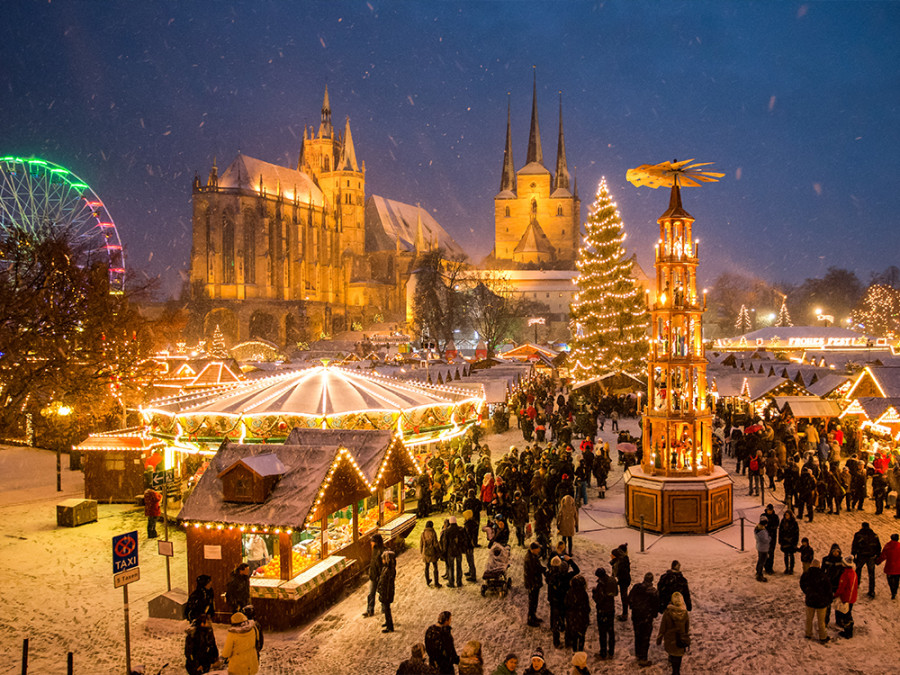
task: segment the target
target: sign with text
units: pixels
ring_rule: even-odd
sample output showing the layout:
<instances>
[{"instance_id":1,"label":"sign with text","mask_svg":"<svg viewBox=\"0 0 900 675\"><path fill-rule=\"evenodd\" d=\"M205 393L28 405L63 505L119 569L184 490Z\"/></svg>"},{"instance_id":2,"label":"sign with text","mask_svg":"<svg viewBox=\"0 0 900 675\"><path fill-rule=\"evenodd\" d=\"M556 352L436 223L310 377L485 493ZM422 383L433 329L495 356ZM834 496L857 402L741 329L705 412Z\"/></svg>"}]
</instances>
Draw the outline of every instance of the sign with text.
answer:
<instances>
[{"instance_id":1,"label":"sign with text","mask_svg":"<svg viewBox=\"0 0 900 675\"><path fill-rule=\"evenodd\" d=\"M117 535L112 538L113 564L113 573L116 574L138 567L138 534L136 530L128 533Z\"/></svg>"},{"instance_id":2,"label":"sign with text","mask_svg":"<svg viewBox=\"0 0 900 675\"><path fill-rule=\"evenodd\" d=\"M133 567L121 572L114 574L114 588L118 588L139 580L140 578L140 567Z\"/></svg>"},{"instance_id":3,"label":"sign with text","mask_svg":"<svg viewBox=\"0 0 900 675\"><path fill-rule=\"evenodd\" d=\"M151 476L151 487L154 489L162 488L165 483L174 483L174 469L170 469L165 471L156 471Z\"/></svg>"}]
</instances>

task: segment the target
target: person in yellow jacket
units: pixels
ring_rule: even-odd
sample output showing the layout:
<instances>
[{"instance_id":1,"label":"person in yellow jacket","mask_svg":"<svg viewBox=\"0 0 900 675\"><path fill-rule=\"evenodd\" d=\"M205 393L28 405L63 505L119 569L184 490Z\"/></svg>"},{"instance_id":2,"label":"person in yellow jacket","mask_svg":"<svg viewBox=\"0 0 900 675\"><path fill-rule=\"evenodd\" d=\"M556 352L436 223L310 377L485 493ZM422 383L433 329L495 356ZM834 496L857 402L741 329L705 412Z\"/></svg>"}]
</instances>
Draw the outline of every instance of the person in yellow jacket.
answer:
<instances>
[{"instance_id":1,"label":"person in yellow jacket","mask_svg":"<svg viewBox=\"0 0 900 675\"><path fill-rule=\"evenodd\" d=\"M225 645L220 655L228 660L228 675L255 675L259 669L259 656L257 651L258 631L255 622L247 619L246 615L239 612L232 615L231 620L232 625L227 632Z\"/></svg>"}]
</instances>

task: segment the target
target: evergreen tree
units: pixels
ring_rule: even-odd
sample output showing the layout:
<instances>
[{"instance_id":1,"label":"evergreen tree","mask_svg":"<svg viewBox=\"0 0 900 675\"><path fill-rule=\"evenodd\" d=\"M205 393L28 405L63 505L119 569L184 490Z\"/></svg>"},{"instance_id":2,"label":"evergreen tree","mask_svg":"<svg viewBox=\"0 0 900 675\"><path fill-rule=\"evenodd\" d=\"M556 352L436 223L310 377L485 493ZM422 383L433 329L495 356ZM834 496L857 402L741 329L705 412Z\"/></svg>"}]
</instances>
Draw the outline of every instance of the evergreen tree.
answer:
<instances>
[{"instance_id":1,"label":"evergreen tree","mask_svg":"<svg viewBox=\"0 0 900 675\"><path fill-rule=\"evenodd\" d=\"M779 314L775 324L776 327L788 327L793 326L786 304L786 299L783 299Z\"/></svg>"},{"instance_id":2,"label":"evergreen tree","mask_svg":"<svg viewBox=\"0 0 900 675\"><path fill-rule=\"evenodd\" d=\"M751 321L749 313L746 307L746 305L742 304L736 321L734 325L739 334L741 334L749 332L751 328Z\"/></svg>"},{"instance_id":3,"label":"evergreen tree","mask_svg":"<svg viewBox=\"0 0 900 675\"><path fill-rule=\"evenodd\" d=\"M228 353L225 342L224 336L217 323L212 338L212 345L209 353L212 357L223 359L228 357Z\"/></svg>"},{"instance_id":4,"label":"evergreen tree","mask_svg":"<svg viewBox=\"0 0 900 675\"><path fill-rule=\"evenodd\" d=\"M622 219L609 193L605 179L602 179L585 225L586 233L579 251L576 267L579 273L575 281L578 288L571 309L570 327L573 337L573 348L569 359L574 380L585 380L608 371L620 371L635 375L642 375L646 364L648 319L644 298L631 275L632 259L627 257L623 243L625 236Z\"/></svg>"}]
</instances>

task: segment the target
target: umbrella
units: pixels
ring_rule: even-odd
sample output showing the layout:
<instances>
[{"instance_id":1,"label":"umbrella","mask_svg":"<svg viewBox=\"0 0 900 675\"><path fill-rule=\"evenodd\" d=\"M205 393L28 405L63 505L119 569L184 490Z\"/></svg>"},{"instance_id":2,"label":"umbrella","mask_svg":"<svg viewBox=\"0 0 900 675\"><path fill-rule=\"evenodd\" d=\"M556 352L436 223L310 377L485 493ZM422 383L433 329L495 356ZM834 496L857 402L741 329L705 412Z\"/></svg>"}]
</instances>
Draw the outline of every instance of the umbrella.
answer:
<instances>
[{"instance_id":1,"label":"umbrella","mask_svg":"<svg viewBox=\"0 0 900 675\"><path fill-rule=\"evenodd\" d=\"M744 433L747 434L756 432L762 429L764 425L760 424L755 424L745 428Z\"/></svg>"},{"instance_id":2,"label":"umbrella","mask_svg":"<svg viewBox=\"0 0 900 675\"><path fill-rule=\"evenodd\" d=\"M635 444L626 442L617 444L617 450L625 453L632 454L636 453L638 449Z\"/></svg>"}]
</instances>

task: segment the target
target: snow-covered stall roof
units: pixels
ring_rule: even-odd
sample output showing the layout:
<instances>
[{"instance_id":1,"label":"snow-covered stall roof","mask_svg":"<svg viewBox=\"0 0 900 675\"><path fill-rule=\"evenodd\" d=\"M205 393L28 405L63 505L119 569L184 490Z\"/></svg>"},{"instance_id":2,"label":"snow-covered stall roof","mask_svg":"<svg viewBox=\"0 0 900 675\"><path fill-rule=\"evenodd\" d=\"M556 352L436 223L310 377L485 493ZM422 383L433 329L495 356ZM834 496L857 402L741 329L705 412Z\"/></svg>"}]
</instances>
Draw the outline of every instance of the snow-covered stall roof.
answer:
<instances>
[{"instance_id":1,"label":"snow-covered stall roof","mask_svg":"<svg viewBox=\"0 0 900 675\"><path fill-rule=\"evenodd\" d=\"M841 416L841 406L835 401L822 399L816 396L774 396L774 403L783 413L787 408L795 417L804 418L829 418Z\"/></svg>"},{"instance_id":2,"label":"snow-covered stall roof","mask_svg":"<svg viewBox=\"0 0 900 675\"><path fill-rule=\"evenodd\" d=\"M307 429L295 429L291 438L300 442L296 444L224 444L210 461L210 465L186 500L178 518L183 521L211 522L239 525L267 525L277 527L302 527L313 508L318 494L332 466L342 452L347 453L355 460L365 481L371 485L370 475L374 477L393 438L391 432L378 430L350 431ZM257 457L273 453L284 466L284 473L265 501L261 504L228 502L224 500L222 482L217 476L238 461L251 462Z\"/></svg>"}]
</instances>

